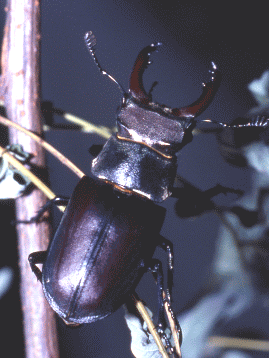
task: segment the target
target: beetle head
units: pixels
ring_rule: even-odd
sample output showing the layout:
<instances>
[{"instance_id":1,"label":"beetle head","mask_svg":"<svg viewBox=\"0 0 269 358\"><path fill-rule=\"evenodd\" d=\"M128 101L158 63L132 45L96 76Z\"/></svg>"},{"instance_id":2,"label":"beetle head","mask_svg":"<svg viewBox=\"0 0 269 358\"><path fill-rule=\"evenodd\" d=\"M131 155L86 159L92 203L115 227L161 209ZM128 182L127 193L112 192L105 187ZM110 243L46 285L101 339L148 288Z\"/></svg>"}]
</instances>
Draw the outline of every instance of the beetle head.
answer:
<instances>
[{"instance_id":1,"label":"beetle head","mask_svg":"<svg viewBox=\"0 0 269 358\"><path fill-rule=\"evenodd\" d=\"M152 101L151 94L146 92L143 85L143 73L150 63L150 55L160 47L161 43L152 44L144 48L139 54L136 60L131 74L128 93L123 88L116 79L103 69L98 62L95 52L96 39L92 32L87 32L85 36L86 45L97 66L102 74L110 78L113 82L117 84L123 95L123 100L120 112L117 119L118 131L117 135L118 139L127 140L145 145L156 151L168 157L172 156L192 139L192 131L196 123L195 118L203 112L209 105L213 99L216 93L220 83L220 74L215 64L212 61L211 77L209 82L203 84L203 91L200 97L195 102L188 106L180 108L170 108Z\"/></svg>"},{"instance_id":2,"label":"beetle head","mask_svg":"<svg viewBox=\"0 0 269 358\"><path fill-rule=\"evenodd\" d=\"M188 106L180 108L170 108L152 101L151 95L146 92L143 83L143 73L150 63L150 55L159 48L161 44L157 43L146 47L140 52L136 60L131 74L128 94L126 94L118 118L118 137L122 139L127 139L144 144L166 155L172 156L192 139L192 131L195 126L196 122L195 118L203 112L208 107L217 91L220 83L220 74L215 64L212 61L211 77L209 82L203 84L203 91L200 97L195 102Z\"/></svg>"}]
</instances>

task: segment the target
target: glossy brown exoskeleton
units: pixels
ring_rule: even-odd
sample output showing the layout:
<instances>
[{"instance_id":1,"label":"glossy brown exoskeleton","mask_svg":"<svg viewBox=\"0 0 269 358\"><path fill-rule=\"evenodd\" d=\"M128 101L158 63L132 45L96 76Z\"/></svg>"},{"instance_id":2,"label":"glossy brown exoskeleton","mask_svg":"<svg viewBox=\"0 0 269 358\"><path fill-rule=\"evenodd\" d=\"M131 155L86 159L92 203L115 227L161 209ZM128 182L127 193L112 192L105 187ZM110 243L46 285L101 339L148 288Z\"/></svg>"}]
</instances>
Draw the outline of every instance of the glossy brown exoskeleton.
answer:
<instances>
[{"instance_id":1,"label":"glossy brown exoskeleton","mask_svg":"<svg viewBox=\"0 0 269 358\"><path fill-rule=\"evenodd\" d=\"M169 250L169 245L164 244L159 235L165 215L165 210L156 204L163 201L171 195L177 167L176 152L191 141L193 129L196 123L196 117L206 109L214 97L220 82L220 74L213 62L210 81L204 85L201 97L191 105L181 108L170 108L154 103L143 87L142 75L149 63L149 55L159 48L159 43L148 46L140 52L135 62L130 80L129 91L125 92L115 79L100 67L94 52L95 38L89 31L85 37L88 48L102 74L106 75L118 85L123 93L123 100L117 120L118 131L107 142L92 163L92 173L95 179L85 177L80 180L69 202L60 224L47 252L32 253L29 257L31 268L42 283L45 295L52 308L67 323L72 324L93 322L110 314L120 307L134 290L142 275L150 268L157 268L152 263L152 258L156 245L161 245ZM42 273L36 263L44 263Z\"/></svg>"}]
</instances>

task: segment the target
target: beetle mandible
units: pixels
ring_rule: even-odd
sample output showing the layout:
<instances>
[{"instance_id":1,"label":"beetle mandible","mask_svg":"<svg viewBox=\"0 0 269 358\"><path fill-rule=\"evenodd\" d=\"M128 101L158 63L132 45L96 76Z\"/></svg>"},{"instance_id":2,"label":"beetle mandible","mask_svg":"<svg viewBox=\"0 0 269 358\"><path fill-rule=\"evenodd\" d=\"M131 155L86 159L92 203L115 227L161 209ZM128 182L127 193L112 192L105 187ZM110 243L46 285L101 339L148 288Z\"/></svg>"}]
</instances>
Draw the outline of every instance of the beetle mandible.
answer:
<instances>
[{"instance_id":1,"label":"beetle mandible","mask_svg":"<svg viewBox=\"0 0 269 358\"><path fill-rule=\"evenodd\" d=\"M102 69L96 57L95 48L96 41L93 33L89 32L85 36L86 45L101 73L107 76L119 86L123 94L123 99L117 119L117 133L112 135L92 163L91 171L95 179L83 177L75 188L56 233L47 250L30 254L29 261L32 269L38 279L42 284L45 296L54 311L68 324L90 323L107 316L119 308L126 300L148 268L156 268L152 259L156 246L160 244L169 251L170 247L159 235L165 215L165 209L156 204L171 196L177 168L176 152L192 140L192 131L196 124L196 119L210 104L220 84L220 74L213 61L210 81L203 85L203 91L199 99L192 104L182 108L169 108L154 102L144 88L142 78L145 70L149 64L150 55L159 48L160 42L146 47L138 54L131 75L128 93L124 91L115 78ZM246 125L265 126L267 122L257 120ZM42 272L35 264L43 263ZM228 124L220 123L223 127Z\"/></svg>"}]
</instances>

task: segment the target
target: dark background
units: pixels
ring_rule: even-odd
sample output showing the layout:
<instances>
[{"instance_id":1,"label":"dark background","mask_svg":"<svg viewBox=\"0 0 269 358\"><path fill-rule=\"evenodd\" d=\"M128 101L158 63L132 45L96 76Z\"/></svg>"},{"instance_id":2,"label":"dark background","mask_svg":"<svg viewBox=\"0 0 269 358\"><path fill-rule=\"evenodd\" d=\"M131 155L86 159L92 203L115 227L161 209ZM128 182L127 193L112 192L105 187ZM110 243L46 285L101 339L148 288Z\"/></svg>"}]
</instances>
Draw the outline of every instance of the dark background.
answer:
<instances>
[{"instance_id":1,"label":"dark background","mask_svg":"<svg viewBox=\"0 0 269 358\"><path fill-rule=\"evenodd\" d=\"M218 65L223 77L221 86L212 105L201 117L227 122L245 114L255 103L247 89L247 84L268 68L267 13L266 2L248 3L202 1L146 1L99 0L63 1L42 0L42 96L44 101L52 101L54 106L97 124L101 124L111 127L115 125L115 114L121 100L121 94L113 83L100 75L84 44L83 37L86 31L92 30L97 38L97 56L103 67L114 76L127 90L130 72L139 51L148 44L159 41L163 43L161 50L153 56L153 63L145 73L144 82L147 91L156 79L159 83L153 93L154 100L172 107L184 106L196 100L201 92L201 83L209 79L208 69L212 60ZM174 213L174 199L169 199L163 204L167 209L167 215L162 234L174 243L175 255L175 287L174 292L175 308L178 312L201 287L207 276L214 253L214 247L220 223L215 214L206 214L194 220L178 218ZM216 138L212 133L195 137L193 141L178 154L178 173L202 190L208 189L219 183L225 186L247 190L250 178L250 170L232 167L223 160L218 151ZM122 309L106 319L74 330L64 327L60 322L61 357L131 357L129 333L124 321ZM12 228L8 223L13 214L11 202L2 202L1 218L3 222L2 245L0 266L13 266L16 276L11 290L0 302L1 322L3 329L0 337L2 349L8 348L10 356L17 353L22 343L21 316L18 298L19 281L16 263L16 244ZM91 145L105 142L99 136L71 131L57 131L46 133L46 139L58 149L65 154L86 173L90 173L91 156L87 151ZM78 179L48 154L48 165L52 190L58 194L70 196ZM142 280L137 292L154 308L155 287L150 276ZM1 4L1 31L4 25L4 0ZM55 116L55 123L64 123L62 118ZM56 215L55 226L60 218Z\"/></svg>"}]
</instances>

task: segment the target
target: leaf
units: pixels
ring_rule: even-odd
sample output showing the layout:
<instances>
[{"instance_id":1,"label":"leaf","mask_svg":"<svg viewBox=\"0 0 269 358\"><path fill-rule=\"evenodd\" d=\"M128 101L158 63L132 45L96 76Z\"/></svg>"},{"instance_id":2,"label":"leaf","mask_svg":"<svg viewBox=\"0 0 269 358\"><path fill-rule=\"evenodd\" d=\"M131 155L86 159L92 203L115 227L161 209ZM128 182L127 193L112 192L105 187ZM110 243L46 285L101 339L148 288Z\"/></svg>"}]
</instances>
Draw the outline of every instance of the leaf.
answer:
<instances>
[{"instance_id":1,"label":"leaf","mask_svg":"<svg viewBox=\"0 0 269 358\"><path fill-rule=\"evenodd\" d=\"M129 312L125 306L125 318L126 322L131 334L131 350L133 354L136 358L163 358L152 336L147 329L147 325L145 322L142 324L140 319L135 315ZM171 342L171 333L169 329L165 329L165 333ZM152 312L146 307L147 311L152 318ZM173 341L170 343L173 344Z\"/></svg>"},{"instance_id":2,"label":"leaf","mask_svg":"<svg viewBox=\"0 0 269 358\"><path fill-rule=\"evenodd\" d=\"M259 106L254 108L249 112L258 114L260 113L269 112L269 71L265 71L259 79L256 79L251 82L248 86L248 88L251 93L257 102Z\"/></svg>"},{"instance_id":3,"label":"leaf","mask_svg":"<svg viewBox=\"0 0 269 358\"><path fill-rule=\"evenodd\" d=\"M161 355L155 342L153 338L143 327L141 323L140 319L133 314L126 312L125 317L126 322L131 334L131 350L133 354L136 358L161 358ZM150 311L151 315L152 317L152 313Z\"/></svg>"},{"instance_id":4,"label":"leaf","mask_svg":"<svg viewBox=\"0 0 269 358\"><path fill-rule=\"evenodd\" d=\"M0 160L0 199L14 199L22 195L27 187L30 183L29 179L23 175L16 169L11 165L10 165L6 159L2 157ZM27 161L30 157L30 154L23 151L23 148L19 145L14 145L10 146L5 147L10 153L14 155L15 158L19 160L23 163Z\"/></svg>"},{"instance_id":5,"label":"leaf","mask_svg":"<svg viewBox=\"0 0 269 358\"><path fill-rule=\"evenodd\" d=\"M254 168L257 172L262 173L263 173L269 176L269 146L261 142L254 142L256 143L252 143L244 148L244 152L250 166Z\"/></svg>"}]
</instances>

